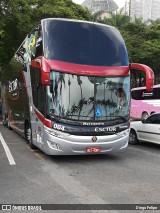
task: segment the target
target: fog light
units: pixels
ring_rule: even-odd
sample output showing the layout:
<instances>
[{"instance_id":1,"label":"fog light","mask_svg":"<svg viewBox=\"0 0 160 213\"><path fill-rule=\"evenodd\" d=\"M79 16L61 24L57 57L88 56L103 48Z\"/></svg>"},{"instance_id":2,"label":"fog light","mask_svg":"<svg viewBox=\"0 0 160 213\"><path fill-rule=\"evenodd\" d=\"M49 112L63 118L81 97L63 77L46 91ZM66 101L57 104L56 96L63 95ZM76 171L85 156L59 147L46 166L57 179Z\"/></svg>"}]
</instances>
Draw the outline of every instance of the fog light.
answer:
<instances>
[{"instance_id":1,"label":"fog light","mask_svg":"<svg viewBox=\"0 0 160 213\"><path fill-rule=\"evenodd\" d=\"M47 141L48 144L50 148L61 151L61 147L56 143L51 141Z\"/></svg>"}]
</instances>

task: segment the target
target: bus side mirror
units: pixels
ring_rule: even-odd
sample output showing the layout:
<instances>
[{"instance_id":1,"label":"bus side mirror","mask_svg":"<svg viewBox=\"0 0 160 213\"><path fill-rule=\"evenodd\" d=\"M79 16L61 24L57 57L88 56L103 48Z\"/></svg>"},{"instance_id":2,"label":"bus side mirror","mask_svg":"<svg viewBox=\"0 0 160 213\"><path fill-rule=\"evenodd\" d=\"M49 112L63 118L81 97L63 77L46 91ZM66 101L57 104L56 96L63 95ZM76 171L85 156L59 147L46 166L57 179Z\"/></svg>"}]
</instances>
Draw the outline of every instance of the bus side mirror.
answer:
<instances>
[{"instance_id":1,"label":"bus side mirror","mask_svg":"<svg viewBox=\"0 0 160 213\"><path fill-rule=\"evenodd\" d=\"M41 81L42 85L49 86L50 86L50 67L48 63L46 58L39 56L41 57L39 57L33 61L32 62L32 66L38 68L40 68L41 74Z\"/></svg>"},{"instance_id":2,"label":"bus side mirror","mask_svg":"<svg viewBox=\"0 0 160 213\"><path fill-rule=\"evenodd\" d=\"M133 63L130 64L130 69L142 70L142 71L146 73L146 90L148 91L152 91L154 83L154 74L153 70L149 67L145 65L141 64Z\"/></svg>"},{"instance_id":3,"label":"bus side mirror","mask_svg":"<svg viewBox=\"0 0 160 213\"><path fill-rule=\"evenodd\" d=\"M41 76L42 84L48 86L50 86L50 70L51 70L46 58L42 57L41 64Z\"/></svg>"}]
</instances>

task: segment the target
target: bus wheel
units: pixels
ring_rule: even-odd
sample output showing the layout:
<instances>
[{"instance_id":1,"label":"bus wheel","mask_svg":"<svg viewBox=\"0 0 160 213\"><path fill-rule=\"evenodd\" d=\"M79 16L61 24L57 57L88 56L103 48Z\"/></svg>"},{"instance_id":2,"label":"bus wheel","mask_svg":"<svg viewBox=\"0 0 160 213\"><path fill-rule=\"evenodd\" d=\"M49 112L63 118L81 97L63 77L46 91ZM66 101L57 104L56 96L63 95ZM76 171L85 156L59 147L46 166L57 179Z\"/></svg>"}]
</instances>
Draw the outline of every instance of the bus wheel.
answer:
<instances>
[{"instance_id":1,"label":"bus wheel","mask_svg":"<svg viewBox=\"0 0 160 213\"><path fill-rule=\"evenodd\" d=\"M132 129L130 131L129 140L129 144L134 145L138 143L137 135L135 131Z\"/></svg>"},{"instance_id":2,"label":"bus wheel","mask_svg":"<svg viewBox=\"0 0 160 213\"><path fill-rule=\"evenodd\" d=\"M7 126L9 130L13 130L12 129L10 125L10 121L8 119L7 124Z\"/></svg>"},{"instance_id":3,"label":"bus wheel","mask_svg":"<svg viewBox=\"0 0 160 213\"><path fill-rule=\"evenodd\" d=\"M3 125L8 128L8 116L6 112L4 115Z\"/></svg>"},{"instance_id":4,"label":"bus wheel","mask_svg":"<svg viewBox=\"0 0 160 213\"><path fill-rule=\"evenodd\" d=\"M142 115L142 120L145 119L147 119L149 115L147 112L143 112Z\"/></svg>"},{"instance_id":5,"label":"bus wheel","mask_svg":"<svg viewBox=\"0 0 160 213\"><path fill-rule=\"evenodd\" d=\"M8 126L7 121L5 119L3 122L3 126L6 127Z\"/></svg>"},{"instance_id":6,"label":"bus wheel","mask_svg":"<svg viewBox=\"0 0 160 213\"><path fill-rule=\"evenodd\" d=\"M32 133L30 124L29 123L26 127L26 132L25 130L26 134L26 139L31 149L34 149L35 147L32 141Z\"/></svg>"}]
</instances>

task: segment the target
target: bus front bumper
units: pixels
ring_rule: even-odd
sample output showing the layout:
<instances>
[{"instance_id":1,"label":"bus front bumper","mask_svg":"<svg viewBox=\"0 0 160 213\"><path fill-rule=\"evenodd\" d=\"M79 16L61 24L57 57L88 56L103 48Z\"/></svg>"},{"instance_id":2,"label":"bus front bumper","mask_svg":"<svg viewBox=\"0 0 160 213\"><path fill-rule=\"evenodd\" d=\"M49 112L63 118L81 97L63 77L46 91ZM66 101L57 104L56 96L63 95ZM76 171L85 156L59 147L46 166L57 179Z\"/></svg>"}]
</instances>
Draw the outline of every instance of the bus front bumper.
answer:
<instances>
[{"instance_id":1,"label":"bus front bumper","mask_svg":"<svg viewBox=\"0 0 160 213\"><path fill-rule=\"evenodd\" d=\"M129 129L126 130L117 134L101 136L97 136L96 135L96 140L94 143L93 137L95 137L95 136L88 136L72 135L57 131L48 131L48 128L45 128L44 131L43 143L44 142L43 150L46 154L51 155L74 155L95 154L104 154L110 152L124 151L127 147L128 146L129 134Z\"/></svg>"}]
</instances>

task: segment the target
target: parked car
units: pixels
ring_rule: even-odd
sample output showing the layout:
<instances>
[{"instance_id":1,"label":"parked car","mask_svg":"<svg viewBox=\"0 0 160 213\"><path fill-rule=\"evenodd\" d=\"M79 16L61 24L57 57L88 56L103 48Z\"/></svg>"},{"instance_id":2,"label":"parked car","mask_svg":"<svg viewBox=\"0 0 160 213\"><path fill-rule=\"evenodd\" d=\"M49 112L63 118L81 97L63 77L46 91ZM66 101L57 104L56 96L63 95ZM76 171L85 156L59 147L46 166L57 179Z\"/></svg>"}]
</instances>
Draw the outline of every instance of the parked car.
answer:
<instances>
[{"instance_id":1,"label":"parked car","mask_svg":"<svg viewBox=\"0 0 160 213\"><path fill-rule=\"evenodd\" d=\"M132 145L136 144L140 141L144 141L154 143L160 144L160 113L155 113L151 115L146 119L141 120L143 121L132 121L131 124L130 135L129 140L129 144L133 144Z\"/></svg>"}]
</instances>

